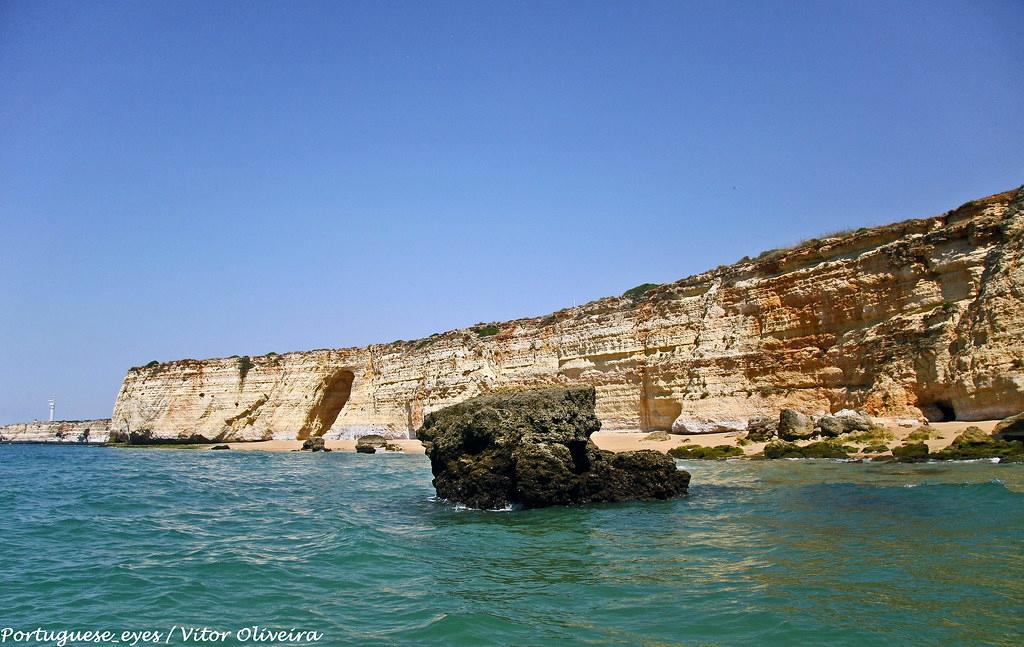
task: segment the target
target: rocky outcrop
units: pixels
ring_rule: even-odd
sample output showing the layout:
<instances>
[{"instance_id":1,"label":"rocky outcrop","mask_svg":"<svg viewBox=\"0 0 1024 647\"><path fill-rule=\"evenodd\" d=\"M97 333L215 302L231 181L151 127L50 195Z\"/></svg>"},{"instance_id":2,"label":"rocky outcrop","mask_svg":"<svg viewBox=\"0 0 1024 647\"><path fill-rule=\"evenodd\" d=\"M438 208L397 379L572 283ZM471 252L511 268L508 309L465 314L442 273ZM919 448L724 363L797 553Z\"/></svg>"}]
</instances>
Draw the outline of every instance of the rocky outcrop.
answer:
<instances>
[{"instance_id":1,"label":"rocky outcrop","mask_svg":"<svg viewBox=\"0 0 1024 647\"><path fill-rule=\"evenodd\" d=\"M389 452L402 452L401 446L388 442L388 439L382 436L373 434L369 435L361 436L356 443L355 449L357 453L362 453L373 454L378 451Z\"/></svg>"},{"instance_id":2,"label":"rocky outcrop","mask_svg":"<svg viewBox=\"0 0 1024 647\"><path fill-rule=\"evenodd\" d=\"M999 422L993 429L993 436L1001 440L1015 440L1024 441L1024 412L1013 416L1007 417Z\"/></svg>"},{"instance_id":3,"label":"rocky outcrop","mask_svg":"<svg viewBox=\"0 0 1024 647\"><path fill-rule=\"evenodd\" d=\"M311 438L307 438L303 443L300 450L315 452L320 452L327 451L325 445L325 440L321 437L315 437Z\"/></svg>"},{"instance_id":4,"label":"rocky outcrop","mask_svg":"<svg viewBox=\"0 0 1024 647\"><path fill-rule=\"evenodd\" d=\"M997 434L991 435L979 428L973 426L967 428L953 440L950 445L936 452L930 452L929 447L923 442L909 442L900 447L892 448L892 455L897 462L918 462L928 460L962 460L999 459L999 462L1024 462L1024 442L1017 440L1005 440Z\"/></svg>"},{"instance_id":5,"label":"rocky outcrop","mask_svg":"<svg viewBox=\"0 0 1024 647\"><path fill-rule=\"evenodd\" d=\"M108 441L110 433L110 420L106 419L98 420L74 421L37 421L29 423L22 423L0 426L0 442L62 443L104 443Z\"/></svg>"},{"instance_id":6,"label":"rocky outcrop","mask_svg":"<svg viewBox=\"0 0 1024 647\"><path fill-rule=\"evenodd\" d=\"M484 396L429 414L418 432L431 462L434 486L439 498L481 509L499 509L511 506L536 507L633 500L664 499L686 492L690 475L677 469L672 459L651 449L616 454L598 449L589 436L601 426L594 412L595 392L592 387L576 388L531 390Z\"/></svg>"},{"instance_id":7,"label":"rocky outcrop","mask_svg":"<svg viewBox=\"0 0 1024 647\"><path fill-rule=\"evenodd\" d=\"M430 412L496 390L588 383L597 389L596 413L606 429L699 431L744 428L747 419L788 408L818 414L859 408L874 416L970 420L1001 418L1024 409L1024 194L1015 190L969 203L940 216L823 237L664 285L641 288L546 316L460 329L420 339L366 347L153 364L129 370L117 398L112 428L163 438L201 437L212 441L377 435L409 437Z\"/></svg>"}]
</instances>

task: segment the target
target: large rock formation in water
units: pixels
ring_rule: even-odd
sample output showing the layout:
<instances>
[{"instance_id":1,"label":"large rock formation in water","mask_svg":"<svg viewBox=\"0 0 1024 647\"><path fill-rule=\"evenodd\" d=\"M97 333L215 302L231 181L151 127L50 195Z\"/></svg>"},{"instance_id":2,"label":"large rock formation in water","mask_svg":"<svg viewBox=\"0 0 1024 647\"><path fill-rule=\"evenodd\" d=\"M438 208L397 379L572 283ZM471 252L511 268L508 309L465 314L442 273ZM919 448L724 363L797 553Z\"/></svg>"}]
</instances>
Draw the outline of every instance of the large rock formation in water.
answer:
<instances>
[{"instance_id":1,"label":"large rock formation in water","mask_svg":"<svg viewBox=\"0 0 1024 647\"><path fill-rule=\"evenodd\" d=\"M390 437L410 435L430 412L494 390L588 383L597 389L596 413L606 429L700 431L744 428L751 416L776 415L783 408L822 413L862 408L872 415L972 420L1001 418L1024 410L1024 192L1016 190L978 200L940 216L839 234L770 252L670 284L642 288L548 315L451 331L422 339L367 347L205 360L183 360L130 369L118 394L112 428L161 438L198 436L214 440L359 436L370 432Z\"/></svg>"},{"instance_id":2,"label":"large rock formation in water","mask_svg":"<svg viewBox=\"0 0 1024 647\"><path fill-rule=\"evenodd\" d=\"M634 500L665 499L686 492L691 475L676 468L673 459L651 449L616 454L600 450L589 438L602 425L594 414L595 394L593 387L561 389L553 388L481 396L427 415L418 434L430 459L437 496L475 508L493 509L516 505L534 507Z\"/></svg>"}]
</instances>

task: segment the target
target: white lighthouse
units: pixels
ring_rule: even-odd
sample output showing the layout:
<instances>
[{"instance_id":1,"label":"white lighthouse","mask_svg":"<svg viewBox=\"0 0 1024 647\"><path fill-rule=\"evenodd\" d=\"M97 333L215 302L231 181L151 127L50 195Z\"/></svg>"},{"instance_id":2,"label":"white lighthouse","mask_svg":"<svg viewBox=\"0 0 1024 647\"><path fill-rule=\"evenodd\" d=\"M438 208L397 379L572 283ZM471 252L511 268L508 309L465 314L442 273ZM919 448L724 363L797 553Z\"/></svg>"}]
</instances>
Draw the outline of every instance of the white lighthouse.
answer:
<instances>
[{"instance_id":1,"label":"white lighthouse","mask_svg":"<svg viewBox=\"0 0 1024 647\"><path fill-rule=\"evenodd\" d=\"M54 421L55 405L55 397L51 397L48 401L49 407L49 421L52 422Z\"/></svg>"}]
</instances>

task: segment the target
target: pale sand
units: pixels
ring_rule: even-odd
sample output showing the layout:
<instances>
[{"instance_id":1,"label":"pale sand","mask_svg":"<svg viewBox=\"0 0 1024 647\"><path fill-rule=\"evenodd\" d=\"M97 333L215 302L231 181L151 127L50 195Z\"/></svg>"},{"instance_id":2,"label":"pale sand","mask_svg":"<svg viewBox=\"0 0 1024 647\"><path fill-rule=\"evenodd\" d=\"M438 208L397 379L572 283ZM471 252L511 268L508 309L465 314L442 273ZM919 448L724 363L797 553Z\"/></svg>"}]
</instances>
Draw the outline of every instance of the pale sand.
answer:
<instances>
[{"instance_id":1,"label":"pale sand","mask_svg":"<svg viewBox=\"0 0 1024 647\"><path fill-rule=\"evenodd\" d=\"M649 433L637 431L623 430L619 431L600 431L593 434L592 438L599 448L615 452L649 449L665 452L680 445L697 446L738 445L738 441L746 432L735 432L708 434L672 435L668 441L651 441L643 440ZM999 420L988 421L931 423L926 427L933 436L926 441L931 452L947 447L966 427L975 426L990 433ZM284 452L302 449L302 441L292 440L263 441L226 443L232 450ZM903 426L892 421L876 420L895 437L885 442L889 448L901 445L906 437L921 426ZM424 449L420 441L413 439L395 439L387 442L400 446L405 454L424 454ZM354 452L356 440L327 440L324 445L333 451ZM751 443L741 447L747 455L759 454L767 443ZM214 445L203 445L204 449Z\"/></svg>"},{"instance_id":2,"label":"pale sand","mask_svg":"<svg viewBox=\"0 0 1024 647\"><path fill-rule=\"evenodd\" d=\"M592 439L600 448L616 452L644 449L653 449L663 452L682 445L711 447L721 445L738 446L738 440L744 436L746 432L734 432L707 434L671 435L669 440L659 441L648 441L643 439L649 434L645 432L627 431L600 431L593 434ZM931 433L931 437L925 441L931 452L947 447L966 427L975 426L989 434L999 420L990 421L930 423L926 428ZM895 437L891 440L887 440L885 444L890 448L901 445L908 436L922 425L903 426L892 421L879 419L875 422L883 427ZM741 447L747 456L761 453L767 443L750 443Z\"/></svg>"}]
</instances>

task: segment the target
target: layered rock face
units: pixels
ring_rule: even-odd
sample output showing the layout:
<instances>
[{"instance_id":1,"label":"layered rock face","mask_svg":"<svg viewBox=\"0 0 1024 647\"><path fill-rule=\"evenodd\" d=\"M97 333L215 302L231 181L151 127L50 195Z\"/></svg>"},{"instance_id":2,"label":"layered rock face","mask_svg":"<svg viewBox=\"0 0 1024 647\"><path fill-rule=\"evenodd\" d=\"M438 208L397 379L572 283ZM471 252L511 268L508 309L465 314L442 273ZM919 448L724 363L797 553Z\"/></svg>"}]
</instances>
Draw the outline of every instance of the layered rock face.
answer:
<instances>
[{"instance_id":1,"label":"layered rock face","mask_svg":"<svg viewBox=\"0 0 1024 647\"><path fill-rule=\"evenodd\" d=\"M0 426L0 442L64 443L103 443L108 441L110 433L110 420L106 419L82 421L39 421L28 423L22 423Z\"/></svg>"},{"instance_id":2,"label":"layered rock face","mask_svg":"<svg viewBox=\"0 0 1024 647\"><path fill-rule=\"evenodd\" d=\"M606 429L673 430L686 433L746 428L747 419L760 415L776 416L784 408L823 413L860 408L875 416L970 420L1001 418L1024 410L1024 192L1016 190L978 200L940 216L850 232L803 243L672 283L600 300L545 316L456 330L409 342L255 357L177 361L129 370L119 394L113 416L113 430L146 433L155 438L201 437L212 440L361 436L371 433L393 438L412 435L430 412L494 390L587 383L596 387L596 413Z\"/></svg>"},{"instance_id":3,"label":"layered rock face","mask_svg":"<svg viewBox=\"0 0 1024 647\"><path fill-rule=\"evenodd\" d=\"M669 498L687 492L690 474L676 469L673 459L650 449L617 454L599 449L589 438L601 426L594 413L595 393L593 387L563 389L539 389L478 397L427 415L419 434L431 463L437 495L443 499L482 509L499 509L515 505L531 508L547 506Z\"/></svg>"}]
</instances>

